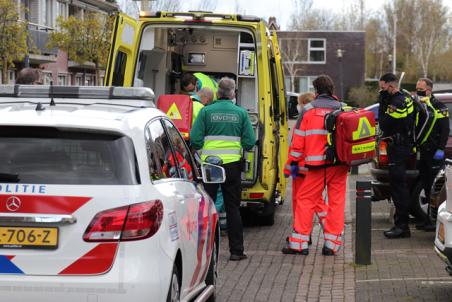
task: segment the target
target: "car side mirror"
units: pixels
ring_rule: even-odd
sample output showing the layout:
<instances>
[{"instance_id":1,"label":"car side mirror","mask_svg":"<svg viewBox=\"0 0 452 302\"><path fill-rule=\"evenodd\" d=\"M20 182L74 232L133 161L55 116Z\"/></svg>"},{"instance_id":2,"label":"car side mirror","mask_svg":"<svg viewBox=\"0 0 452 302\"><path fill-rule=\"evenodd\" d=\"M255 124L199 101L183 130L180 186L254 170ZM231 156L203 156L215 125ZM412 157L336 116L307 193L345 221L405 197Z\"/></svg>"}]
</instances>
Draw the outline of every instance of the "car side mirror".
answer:
<instances>
[{"instance_id":1,"label":"car side mirror","mask_svg":"<svg viewBox=\"0 0 452 302\"><path fill-rule=\"evenodd\" d=\"M202 177L204 183L224 183L226 179L225 170L224 168L220 166L207 163L202 163L201 167Z\"/></svg>"}]
</instances>

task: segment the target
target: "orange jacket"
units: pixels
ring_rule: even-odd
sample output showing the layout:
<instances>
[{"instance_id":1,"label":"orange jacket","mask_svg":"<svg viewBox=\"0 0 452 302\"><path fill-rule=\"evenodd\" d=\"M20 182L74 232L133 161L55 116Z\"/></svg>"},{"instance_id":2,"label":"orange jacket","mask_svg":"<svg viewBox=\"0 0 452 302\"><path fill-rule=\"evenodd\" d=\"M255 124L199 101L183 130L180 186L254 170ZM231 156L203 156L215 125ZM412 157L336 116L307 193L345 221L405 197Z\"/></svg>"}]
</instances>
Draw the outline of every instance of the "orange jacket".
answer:
<instances>
[{"instance_id":1,"label":"orange jacket","mask_svg":"<svg viewBox=\"0 0 452 302\"><path fill-rule=\"evenodd\" d=\"M326 95L318 95L315 100L305 106L303 109L301 122L299 128L295 128L289 152L288 163L296 162L301 165L307 168L312 167L322 167L333 163L325 161L325 149L327 142L328 131L324 128L324 119L326 114L333 111L341 108L341 104L335 97Z\"/></svg>"}]
</instances>

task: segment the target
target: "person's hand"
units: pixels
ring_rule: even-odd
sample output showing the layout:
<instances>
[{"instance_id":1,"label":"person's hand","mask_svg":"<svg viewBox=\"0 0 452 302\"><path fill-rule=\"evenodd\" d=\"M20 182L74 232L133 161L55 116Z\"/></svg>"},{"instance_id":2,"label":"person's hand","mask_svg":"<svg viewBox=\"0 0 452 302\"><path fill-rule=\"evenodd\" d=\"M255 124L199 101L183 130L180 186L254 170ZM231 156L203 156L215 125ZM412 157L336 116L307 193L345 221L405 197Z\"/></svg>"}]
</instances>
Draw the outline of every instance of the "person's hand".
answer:
<instances>
[{"instance_id":1,"label":"person's hand","mask_svg":"<svg viewBox=\"0 0 452 302\"><path fill-rule=\"evenodd\" d=\"M435 153L433 157L434 160L440 160L444 159L444 157L445 155L443 150L439 149L435 152Z\"/></svg>"},{"instance_id":2,"label":"person's hand","mask_svg":"<svg viewBox=\"0 0 452 302\"><path fill-rule=\"evenodd\" d=\"M294 178L296 178L298 174L299 170L299 168L298 164L294 165L291 165L290 170L291 176Z\"/></svg>"}]
</instances>

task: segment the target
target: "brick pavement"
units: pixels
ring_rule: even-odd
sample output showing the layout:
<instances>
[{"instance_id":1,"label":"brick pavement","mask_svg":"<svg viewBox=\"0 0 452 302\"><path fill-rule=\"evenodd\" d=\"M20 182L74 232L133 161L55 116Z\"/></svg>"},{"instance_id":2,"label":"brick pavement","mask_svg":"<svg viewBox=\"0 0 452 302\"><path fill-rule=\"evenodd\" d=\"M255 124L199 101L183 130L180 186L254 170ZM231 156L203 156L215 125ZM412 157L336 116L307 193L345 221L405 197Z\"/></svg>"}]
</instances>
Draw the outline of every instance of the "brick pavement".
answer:
<instances>
[{"instance_id":1,"label":"brick pavement","mask_svg":"<svg viewBox=\"0 0 452 302\"><path fill-rule=\"evenodd\" d=\"M372 203L372 265L356 267L356 301L386 301L404 301L452 301L452 278L445 271L443 262L438 258L433 250L434 233L429 233L415 230L414 225L411 225L412 238L387 240L383 235L383 231L391 227L392 223L389 218L389 214L391 207L389 203L385 201ZM354 215L355 196L352 189L350 198ZM354 187L354 183L357 177L350 177L349 187ZM359 175L360 179L366 178L366 175Z\"/></svg>"},{"instance_id":2,"label":"brick pavement","mask_svg":"<svg viewBox=\"0 0 452 302\"><path fill-rule=\"evenodd\" d=\"M311 247L309 256L293 255L283 255L280 249L284 246L286 236L290 234L292 218L291 201L289 197L283 206L278 208L274 226L268 227L252 225L245 228L245 251L249 258L243 261L237 262L228 261L228 243L226 237L222 237L217 293L218 301L340 301L355 302L355 279L352 252L352 240L350 207L347 207L346 216L345 247L336 257L327 257L320 255L323 242L318 224L313 231L313 243ZM287 197L292 195L289 187Z\"/></svg>"}]
</instances>

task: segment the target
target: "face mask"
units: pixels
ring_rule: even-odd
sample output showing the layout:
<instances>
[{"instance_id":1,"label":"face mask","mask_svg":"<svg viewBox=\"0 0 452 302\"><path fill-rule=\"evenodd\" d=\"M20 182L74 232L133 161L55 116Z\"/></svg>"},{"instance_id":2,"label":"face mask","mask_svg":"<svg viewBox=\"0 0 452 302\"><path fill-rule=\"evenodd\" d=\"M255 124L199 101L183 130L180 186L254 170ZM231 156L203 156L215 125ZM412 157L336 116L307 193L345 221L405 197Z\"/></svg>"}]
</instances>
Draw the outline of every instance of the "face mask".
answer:
<instances>
[{"instance_id":1,"label":"face mask","mask_svg":"<svg viewBox=\"0 0 452 302\"><path fill-rule=\"evenodd\" d=\"M298 113L301 113L303 108L300 104L297 104L297 109Z\"/></svg>"},{"instance_id":2,"label":"face mask","mask_svg":"<svg viewBox=\"0 0 452 302\"><path fill-rule=\"evenodd\" d=\"M417 90L416 93L418 96L425 97L426 95L426 91Z\"/></svg>"},{"instance_id":3,"label":"face mask","mask_svg":"<svg viewBox=\"0 0 452 302\"><path fill-rule=\"evenodd\" d=\"M234 105L236 105L237 101L236 102L236 98L235 98L231 100Z\"/></svg>"},{"instance_id":4,"label":"face mask","mask_svg":"<svg viewBox=\"0 0 452 302\"><path fill-rule=\"evenodd\" d=\"M385 90L381 90L379 94L381 95L379 96L383 99L386 99L390 97L390 96L389 92Z\"/></svg>"}]
</instances>

